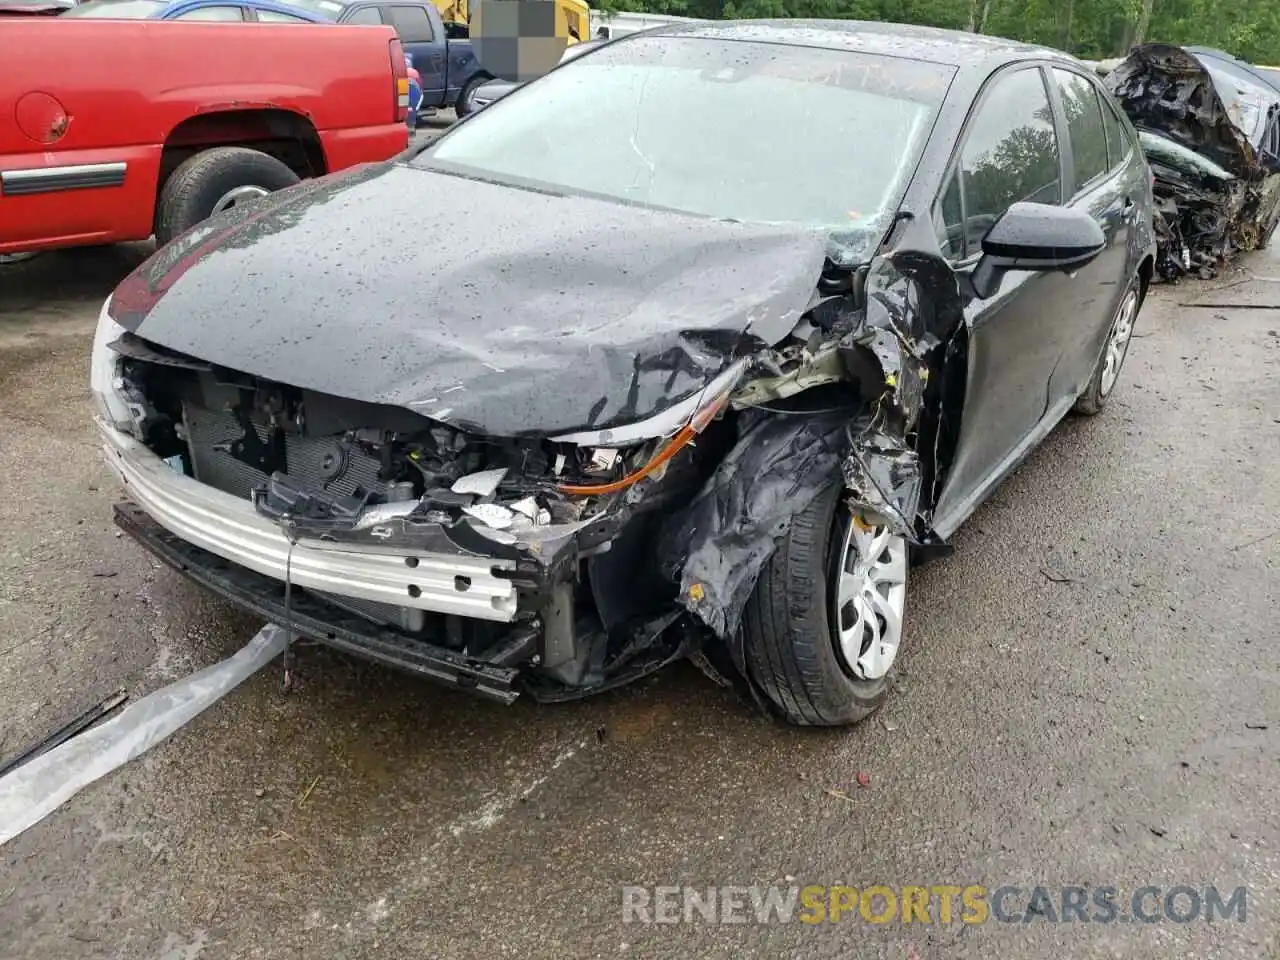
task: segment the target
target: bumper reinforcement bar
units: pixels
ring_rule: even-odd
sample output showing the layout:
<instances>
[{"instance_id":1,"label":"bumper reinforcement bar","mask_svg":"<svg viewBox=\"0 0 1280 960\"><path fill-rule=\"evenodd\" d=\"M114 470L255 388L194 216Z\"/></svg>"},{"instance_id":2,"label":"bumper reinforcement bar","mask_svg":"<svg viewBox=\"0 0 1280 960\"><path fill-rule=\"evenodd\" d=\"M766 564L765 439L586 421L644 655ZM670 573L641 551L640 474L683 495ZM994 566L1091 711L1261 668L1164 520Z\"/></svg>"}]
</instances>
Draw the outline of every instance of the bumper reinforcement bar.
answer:
<instances>
[{"instance_id":1,"label":"bumper reinforcement bar","mask_svg":"<svg viewBox=\"0 0 1280 960\"><path fill-rule=\"evenodd\" d=\"M313 597L304 590L294 590L286 618L283 583L237 565L177 537L147 515L139 506L127 501L115 505L114 518L117 525L165 563L242 608L326 646L401 669L508 705L518 697L519 669L472 659L449 649L427 643L384 628ZM501 658L510 664L535 651L539 636L536 625L514 624L511 636L501 644Z\"/></svg>"}]
</instances>

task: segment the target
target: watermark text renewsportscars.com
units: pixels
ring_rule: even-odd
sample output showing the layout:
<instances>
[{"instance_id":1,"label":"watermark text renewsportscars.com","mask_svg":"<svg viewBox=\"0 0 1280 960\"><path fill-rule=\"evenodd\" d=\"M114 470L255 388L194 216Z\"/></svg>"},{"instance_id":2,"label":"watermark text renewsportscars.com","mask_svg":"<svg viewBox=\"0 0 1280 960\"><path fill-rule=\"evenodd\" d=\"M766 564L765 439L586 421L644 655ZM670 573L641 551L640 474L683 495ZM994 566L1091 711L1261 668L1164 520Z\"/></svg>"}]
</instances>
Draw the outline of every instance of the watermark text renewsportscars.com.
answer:
<instances>
[{"instance_id":1,"label":"watermark text renewsportscars.com","mask_svg":"<svg viewBox=\"0 0 1280 960\"><path fill-rule=\"evenodd\" d=\"M812 925L840 923L948 925L1057 923L1139 924L1246 921L1248 892L1244 886L1221 890L1213 885L1142 886L1126 891L1113 886L989 886L974 884L889 885L877 884L863 887L816 885L699 886L622 886L622 918L624 923L780 924L796 922Z\"/></svg>"}]
</instances>

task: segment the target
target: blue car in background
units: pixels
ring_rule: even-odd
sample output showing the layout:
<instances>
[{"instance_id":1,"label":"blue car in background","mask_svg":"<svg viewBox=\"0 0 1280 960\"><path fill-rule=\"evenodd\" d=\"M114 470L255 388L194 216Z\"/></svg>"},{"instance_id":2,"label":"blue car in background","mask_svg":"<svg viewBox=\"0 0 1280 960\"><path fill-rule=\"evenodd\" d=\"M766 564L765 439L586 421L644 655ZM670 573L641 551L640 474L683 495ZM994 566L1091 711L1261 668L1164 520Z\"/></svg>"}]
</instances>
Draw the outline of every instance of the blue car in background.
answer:
<instances>
[{"instance_id":1,"label":"blue car in background","mask_svg":"<svg viewBox=\"0 0 1280 960\"><path fill-rule=\"evenodd\" d=\"M455 107L460 116L471 112L474 92L482 84L494 78L477 64L470 39L449 36L438 9L430 2L407 0L251 0L89 0L62 13L65 18L150 19L219 22L246 22L365 25L390 25L395 29L411 65L419 74L421 86L420 109Z\"/></svg>"},{"instance_id":2,"label":"blue car in background","mask_svg":"<svg viewBox=\"0 0 1280 960\"><path fill-rule=\"evenodd\" d=\"M322 4L313 0L304 0L299 4L288 4L267 0L156 0L89 0L62 14L74 18L135 19L190 20L212 22L224 22L331 23L336 21L335 15L321 12ZM336 8L341 12L341 5L333 3Z\"/></svg>"}]
</instances>

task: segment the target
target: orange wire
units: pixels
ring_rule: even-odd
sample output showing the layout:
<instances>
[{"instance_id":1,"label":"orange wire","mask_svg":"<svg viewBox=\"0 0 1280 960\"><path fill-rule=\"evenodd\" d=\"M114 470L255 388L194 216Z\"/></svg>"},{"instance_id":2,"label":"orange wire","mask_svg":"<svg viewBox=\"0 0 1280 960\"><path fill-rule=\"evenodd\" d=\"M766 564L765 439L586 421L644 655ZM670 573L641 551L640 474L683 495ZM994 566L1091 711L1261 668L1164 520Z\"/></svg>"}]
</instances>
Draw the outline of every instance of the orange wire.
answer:
<instances>
[{"instance_id":1,"label":"orange wire","mask_svg":"<svg viewBox=\"0 0 1280 960\"><path fill-rule=\"evenodd\" d=\"M558 489L562 492L571 495L589 496L613 493L625 489L647 476L676 455L681 448L693 440L698 433L691 423L681 429L666 446L641 468L633 473L619 480L599 485L559 485Z\"/></svg>"},{"instance_id":2,"label":"orange wire","mask_svg":"<svg viewBox=\"0 0 1280 960\"><path fill-rule=\"evenodd\" d=\"M682 448L692 442L729 400L730 392L726 392L693 416L690 422L674 435L671 441L640 469L620 480L598 485L559 485L558 489L565 494L576 496L589 496L613 493L623 490L639 481L673 458Z\"/></svg>"}]
</instances>

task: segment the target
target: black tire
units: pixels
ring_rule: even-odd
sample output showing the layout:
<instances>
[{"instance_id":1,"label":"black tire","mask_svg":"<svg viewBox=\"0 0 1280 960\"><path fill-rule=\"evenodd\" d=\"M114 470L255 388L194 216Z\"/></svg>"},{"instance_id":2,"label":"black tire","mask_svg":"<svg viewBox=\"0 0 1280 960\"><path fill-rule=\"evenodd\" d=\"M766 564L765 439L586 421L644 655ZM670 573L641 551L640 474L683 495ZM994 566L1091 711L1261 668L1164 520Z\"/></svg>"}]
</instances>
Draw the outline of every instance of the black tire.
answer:
<instances>
[{"instance_id":1,"label":"black tire","mask_svg":"<svg viewBox=\"0 0 1280 960\"><path fill-rule=\"evenodd\" d=\"M793 520L792 527L761 574L743 615L744 656L750 682L782 718L793 724L808 726L835 726L853 724L871 715L882 705L890 689L892 673L876 681L857 680L846 672L837 656L831 622L834 612L830 591L844 537L852 518L842 496L844 487L834 484Z\"/></svg>"},{"instance_id":2,"label":"black tire","mask_svg":"<svg viewBox=\"0 0 1280 960\"><path fill-rule=\"evenodd\" d=\"M242 147L219 147L203 151L189 158L176 168L164 183L158 203L155 233L158 244L163 244L212 215L215 205L229 192L240 187L259 187L272 192L300 183L300 177L282 162L260 151Z\"/></svg>"},{"instance_id":3,"label":"black tire","mask_svg":"<svg viewBox=\"0 0 1280 960\"><path fill-rule=\"evenodd\" d=\"M477 88L493 78L486 75L481 74L472 78L462 89L455 104L455 113L459 118L464 117L473 112L470 101L472 96Z\"/></svg>"},{"instance_id":4,"label":"black tire","mask_svg":"<svg viewBox=\"0 0 1280 960\"><path fill-rule=\"evenodd\" d=\"M1113 329L1130 298L1136 297L1133 316L1129 326L1135 325L1144 299L1141 279L1135 277L1126 288L1108 331L1107 338L1100 353L1089 383L1072 408L1073 413L1084 416L1096 416L1104 407L1116 381L1104 392L1103 380L1106 360ZM1116 374L1117 379L1122 368L1132 339L1131 335L1125 343Z\"/></svg>"}]
</instances>

